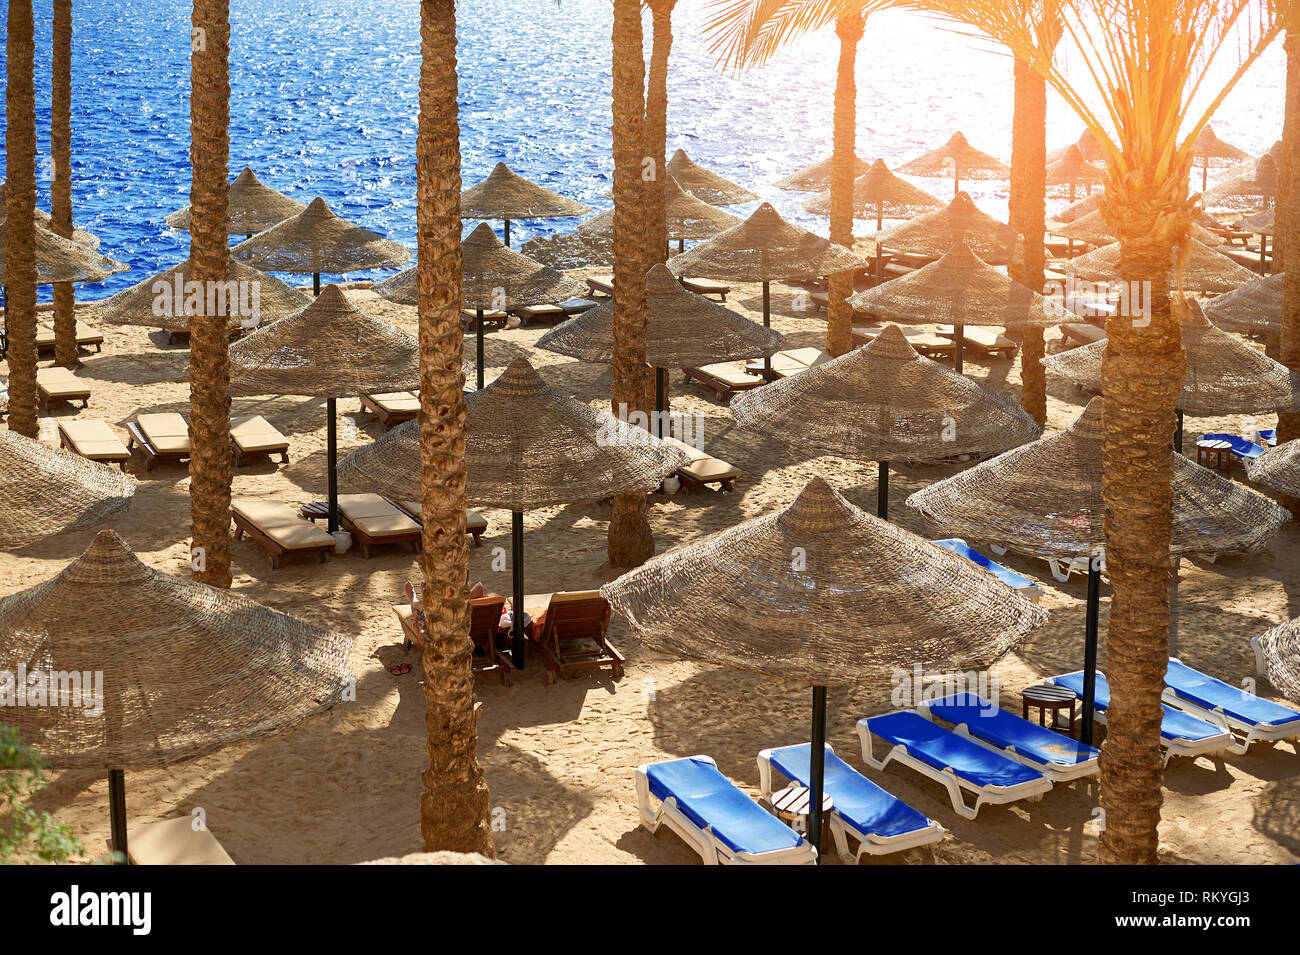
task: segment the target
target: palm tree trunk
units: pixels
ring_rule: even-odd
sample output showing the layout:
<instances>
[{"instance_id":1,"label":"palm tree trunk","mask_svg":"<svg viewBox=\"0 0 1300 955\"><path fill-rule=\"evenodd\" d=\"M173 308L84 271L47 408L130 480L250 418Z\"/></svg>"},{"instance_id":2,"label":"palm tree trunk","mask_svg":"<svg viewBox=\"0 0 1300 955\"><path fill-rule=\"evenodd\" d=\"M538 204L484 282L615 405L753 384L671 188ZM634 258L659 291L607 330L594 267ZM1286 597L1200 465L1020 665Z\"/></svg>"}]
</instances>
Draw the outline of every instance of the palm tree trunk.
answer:
<instances>
[{"instance_id":1,"label":"palm tree trunk","mask_svg":"<svg viewBox=\"0 0 1300 955\"><path fill-rule=\"evenodd\" d=\"M1169 440L1175 424L1175 404L1185 370L1180 324L1171 308L1167 276L1174 243L1193 217L1185 199L1186 168L1156 182L1138 183L1131 193L1113 178L1108 181L1102 208L1109 222L1121 224L1121 280L1150 289L1151 321L1117 316L1108 323L1108 344L1103 356L1102 385L1106 399L1103 449L1106 561L1113 592L1107 638L1107 674L1111 689L1107 736L1101 755L1101 803L1106 813L1100 851L1101 862L1117 864L1156 863L1163 768L1160 731L1162 716L1161 697L1168 657L1170 559L1173 461Z\"/></svg>"},{"instance_id":2,"label":"palm tree trunk","mask_svg":"<svg viewBox=\"0 0 1300 955\"><path fill-rule=\"evenodd\" d=\"M1036 291L1042 291L1045 282L1046 138L1047 109L1046 80L1022 59L1016 57L1014 65L1014 109L1010 185L1010 224L1024 237L1023 256L1013 263L1010 272L1015 280ZM1022 384L1021 395L1022 408L1041 425L1046 422L1046 389L1045 372L1040 362L1045 350L1042 328L1026 328L1022 336L1021 363Z\"/></svg>"},{"instance_id":3,"label":"palm tree trunk","mask_svg":"<svg viewBox=\"0 0 1300 955\"><path fill-rule=\"evenodd\" d=\"M655 264L666 261L668 239L664 182L666 159L666 129L668 100L667 81L672 43L672 13L677 0L646 0L652 13L653 39L645 109L646 156L654 163L654 177L646 184L647 202L646 256L647 270Z\"/></svg>"},{"instance_id":4,"label":"palm tree trunk","mask_svg":"<svg viewBox=\"0 0 1300 955\"><path fill-rule=\"evenodd\" d=\"M855 75L857 47L864 33L864 19L861 13L842 16L836 23L836 34L841 42L834 99L833 148L830 207L830 241L849 248L853 248L853 200L856 148L856 84ZM845 355L852 347L852 307L845 301L854 291L853 272L845 272L830 276L827 336L827 352L833 356Z\"/></svg>"},{"instance_id":5,"label":"palm tree trunk","mask_svg":"<svg viewBox=\"0 0 1300 955\"><path fill-rule=\"evenodd\" d=\"M192 15L191 98L191 277L205 292L203 310L190 318L191 508L194 579L216 587L228 588L232 582L229 528L233 465L230 448L230 399L227 308L222 296L206 294L215 284L228 280L229 259L227 231L228 218L229 78L229 0L194 0Z\"/></svg>"},{"instance_id":6,"label":"palm tree trunk","mask_svg":"<svg viewBox=\"0 0 1300 955\"><path fill-rule=\"evenodd\" d=\"M477 718L469 634L468 559L465 529L466 483L463 341L460 318L462 300L457 51L455 0L421 0L421 62L417 150L418 305L420 356L420 442L423 531L420 563L426 639L423 654L427 768L422 775L421 830L426 851L447 850L495 855L490 826L490 795L477 755Z\"/></svg>"},{"instance_id":7,"label":"palm tree trunk","mask_svg":"<svg viewBox=\"0 0 1300 955\"><path fill-rule=\"evenodd\" d=\"M35 439L39 434L36 380L36 265L34 244L36 187L35 174L34 30L32 0L9 0L7 33L6 162L7 245L5 271L10 404L9 429Z\"/></svg>"},{"instance_id":8,"label":"palm tree trunk","mask_svg":"<svg viewBox=\"0 0 1300 955\"><path fill-rule=\"evenodd\" d=\"M70 239L73 232L70 171L71 123L71 72L72 0L53 0L53 28L51 127L52 180L51 188L53 232ZM71 283L59 283L53 289L55 344L55 362L59 367L74 368L80 364L76 342L75 289Z\"/></svg>"},{"instance_id":9,"label":"palm tree trunk","mask_svg":"<svg viewBox=\"0 0 1300 955\"><path fill-rule=\"evenodd\" d=\"M1282 158L1279 171L1278 206L1277 211L1278 233L1274 238L1275 252L1288 259L1300 249L1300 189L1295 188L1296 163L1295 157L1300 149L1300 31L1288 30L1285 41L1287 66ZM1285 274L1281 323L1280 361L1293 370L1300 371L1300 268L1287 269ZM1300 437L1300 414L1290 413L1279 415L1278 436L1279 443ZM1294 512L1300 512L1300 500L1288 498L1282 502Z\"/></svg>"},{"instance_id":10,"label":"palm tree trunk","mask_svg":"<svg viewBox=\"0 0 1300 955\"><path fill-rule=\"evenodd\" d=\"M615 216L614 221L614 353L612 398L615 413L651 410L649 376L646 361L646 332L647 306L645 276L649 267L645 255L644 224L647 213L646 190L640 174L647 144L644 53L639 0L614 0L613 49L613 130ZM647 518L647 498L640 493L618 495L613 499L608 536L608 558L613 567L637 566L654 554L654 540Z\"/></svg>"}]
</instances>

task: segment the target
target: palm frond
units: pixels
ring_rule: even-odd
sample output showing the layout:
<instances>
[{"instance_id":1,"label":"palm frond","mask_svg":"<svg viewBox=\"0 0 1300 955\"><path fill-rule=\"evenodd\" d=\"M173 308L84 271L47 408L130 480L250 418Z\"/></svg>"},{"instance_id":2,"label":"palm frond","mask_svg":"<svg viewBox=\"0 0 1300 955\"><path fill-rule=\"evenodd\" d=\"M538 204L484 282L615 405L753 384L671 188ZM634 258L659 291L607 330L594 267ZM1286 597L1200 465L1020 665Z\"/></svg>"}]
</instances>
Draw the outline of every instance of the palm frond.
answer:
<instances>
[{"instance_id":1,"label":"palm frond","mask_svg":"<svg viewBox=\"0 0 1300 955\"><path fill-rule=\"evenodd\" d=\"M779 50L801 36L817 31L846 17L856 16L865 18L879 11L913 6L912 0L711 0L709 14L702 31L710 40L709 49L718 55L722 67L736 70L766 62Z\"/></svg>"}]
</instances>

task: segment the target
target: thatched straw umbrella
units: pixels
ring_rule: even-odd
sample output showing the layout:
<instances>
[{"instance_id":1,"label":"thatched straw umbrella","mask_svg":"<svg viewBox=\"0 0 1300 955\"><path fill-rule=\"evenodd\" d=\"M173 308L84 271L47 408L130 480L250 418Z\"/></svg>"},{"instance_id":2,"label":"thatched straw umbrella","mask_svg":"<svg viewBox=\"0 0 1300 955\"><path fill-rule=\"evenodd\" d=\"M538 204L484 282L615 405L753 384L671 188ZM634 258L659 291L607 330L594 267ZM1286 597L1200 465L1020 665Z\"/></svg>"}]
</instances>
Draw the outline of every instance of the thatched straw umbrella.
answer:
<instances>
[{"instance_id":1,"label":"thatched straw umbrella","mask_svg":"<svg viewBox=\"0 0 1300 955\"><path fill-rule=\"evenodd\" d=\"M963 454L996 453L1034 439L1041 433L1038 425L1011 397L977 383L919 355L896 325L886 325L872 342L797 375L735 396L729 409L741 428L775 437L800 450L878 463L878 516L887 520L890 460L935 461Z\"/></svg>"},{"instance_id":2,"label":"thatched straw umbrella","mask_svg":"<svg viewBox=\"0 0 1300 955\"><path fill-rule=\"evenodd\" d=\"M1300 498L1300 439L1287 442L1267 449L1258 457L1245 460L1244 464L1248 476L1251 481L1264 484L1276 491L1294 498Z\"/></svg>"},{"instance_id":3,"label":"thatched straw umbrella","mask_svg":"<svg viewBox=\"0 0 1300 955\"><path fill-rule=\"evenodd\" d=\"M1235 290L1221 294L1202 303L1205 315L1213 324L1227 330L1248 335L1263 335L1275 340L1281 332L1284 272L1256 280Z\"/></svg>"},{"instance_id":4,"label":"thatched straw umbrella","mask_svg":"<svg viewBox=\"0 0 1300 955\"><path fill-rule=\"evenodd\" d=\"M666 368L695 366L775 354L783 345L782 336L707 298L685 290L664 264L656 264L647 275L647 363L656 369L656 423L652 431L662 438ZM614 360L614 303L606 302L552 329L536 343L539 348L584 361L611 364Z\"/></svg>"},{"instance_id":5,"label":"thatched straw umbrella","mask_svg":"<svg viewBox=\"0 0 1300 955\"><path fill-rule=\"evenodd\" d=\"M37 224L34 232L37 274L36 285L48 285L66 283L93 283L102 281L109 276L130 270L128 266L98 253L90 245L64 238ZM8 218L0 224L0 285L6 284L4 263L7 252Z\"/></svg>"},{"instance_id":6,"label":"thatched straw umbrella","mask_svg":"<svg viewBox=\"0 0 1300 955\"><path fill-rule=\"evenodd\" d=\"M108 770L113 851L127 858L124 769L162 766L205 755L224 746L280 733L337 703L348 675L346 664L352 638L344 633L333 634L224 590L179 579L145 566L115 532L103 530L85 552L54 578L0 600L0 670L52 677L56 674L100 675L93 704L82 694L81 704L6 707L6 719L57 768Z\"/></svg>"},{"instance_id":7,"label":"thatched straw umbrella","mask_svg":"<svg viewBox=\"0 0 1300 955\"><path fill-rule=\"evenodd\" d=\"M1286 698L1300 704L1300 617L1270 629L1258 638L1256 652L1270 680Z\"/></svg>"},{"instance_id":8,"label":"thatched straw umbrella","mask_svg":"<svg viewBox=\"0 0 1300 955\"><path fill-rule=\"evenodd\" d=\"M411 258L411 253L403 246L337 216L321 198L317 196L303 211L268 228L232 248L230 253L236 258L263 271L313 275L313 293L320 294L320 274L338 274L369 269L402 266Z\"/></svg>"},{"instance_id":9,"label":"thatched straw umbrella","mask_svg":"<svg viewBox=\"0 0 1300 955\"><path fill-rule=\"evenodd\" d=\"M613 608L626 617L648 647L684 657L813 685L809 840L820 850L827 687L877 682L902 669L968 670L993 664L1044 622L1045 612L957 555L856 508L821 478L813 478L785 510L751 520L653 559L600 589Z\"/></svg>"},{"instance_id":10,"label":"thatched straw umbrella","mask_svg":"<svg viewBox=\"0 0 1300 955\"><path fill-rule=\"evenodd\" d=\"M954 198L961 193L962 180L988 180L1007 179L1010 175L1010 167L994 157L971 146L964 134L959 131L953 134L946 144L898 167L903 174L927 177L944 177L951 172L954 180Z\"/></svg>"},{"instance_id":11,"label":"thatched straw umbrella","mask_svg":"<svg viewBox=\"0 0 1300 955\"><path fill-rule=\"evenodd\" d=\"M887 248L938 258L946 254L957 242L964 242L985 262L994 266L1009 265L1016 253L1019 237L1015 229L980 211L965 192L959 194L943 209L921 215L907 222L881 232L877 237L877 249Z\"/></svg>"},{"instance_id":12,"label":"thatched straw umbrella","mask_svg":"<svg viewBox=\"0 0 1300 955\"><path fill-rule=\"evenodd\" d=\"M1255 273L1193 238L1188 238L1171 259L1169 279L1171 286L1182 291L1209 294L1219 294L1236 289L1255 281L1258 277ZM1121 254L1120 243L1116 242L1069 260L1065 267L1067 277L1073 280L1101 284L1112 284L1121 282L1120 268Z\"/></svg>"},{"instance_id":13,"label":"thatched straw umbrella","mask_svg":"<svg viewBox=\"0 0 1300 955\"><path fill-rule=\"evenodd\" d=\"M964 324L1024 329L1052 327L1071 321L1071 316L1061 305L1016 282L980 259L965 242L959 242L939 260L900 278L857 293L848 300L852 308L901 325L952 324L955 331L954 370L961 374L963 367Z\"/></svg>"},{"instance_id":14,"label":"thatched straw umbrella","mask_svg":"<svg viewBox=\"0 0 1300 955\"><path fill-rule=\"evenodd\" d=\"M327 286L311 303L294 315L258 330L230 346L231 394L238 396L285 394L327 399L329 532L338 530L336 400L342 397L418 389L419 385L419 344L415 337L354 307L336 285Z\"/></svg>"},{"instance_id":15,"label":"thatched straw umbrella","mask_svg":"<svg viewBox=\"0 0 1300 955\"><path fill-rule=\"evenodd\" d=\"M926 191L893 174L879 158L854 181L853 202L855 218L875 219L877 232L883 229L883 219L901 219L910 218L928 210L943 208L944 203ZM830 215L830 194L828 188L803 204L806 211L822 215Z\"/></svg>"},{"instance_id":16,"label":"thatched straw umbrella","mask_svg":"<svg viewBox=\"0 0 1300 955\"><path fill-rule=\"evenodd\" d=\"M1212 416L1235 413L1252 414L1282 413L1300 410L1300 375L1270 358L1257 349L1213 325L1207 320L1199 302L1189 300L1182 318L1182 341L1186 356L1186 371L1176 404L1177 422L1174 440L1175 451L1182 451L1183 415ZM1103 341L1044 358L1042 363L1048 373L1094 393L1102 393L1101 367L1107 342Z\"/></svg>"},{"instance_id":17,"label":"thatched straw umbrella","mask_svg":"<svg viewBox=\"0 0 1300 955\"><path fill-rule=\"evenodd\" d=\"M1055 163L1065 158L1072 150L1076 150L1084 160L1090 163L1104 163L1106 159L1106 154L1095 134L1090 128L1085 128L1077 141L1069 146L1060 148L1048 154L1046 158L1049 163Z\"/></svg>"},{"instance_id":18,"label":"thatched straw umbrella","mask_svg":"<svg viewBox=\"0 0 1300 955\"><path fill-rule=\"evenodd\" d=\"M675 178L681 188L710 205L726 205L746 203L759 198L755 193L695 163L680 147L666 164L666 171Z\"/></svg>"},{"instance_id":19,"label":"thatched straw umbrella","mask_svg":"<svg viewBox=\"0 0 1300 955\"><path fill-rule=\"evenodd\" d=\"M821 192L830 189L834 157L832 156L790 174L774 183L776 188L787 191L806 192ZM868 172L873 164L855 155L853 159L854 178L860 177Z\"/></svg>"},{"instance_id":20,"label":"thatched straw umbrella","mask_svg":"<svg viewBox=\"0 0 1300 955\"><path fill-rule=\"evenodd\" d=\"M461 192L461 219L504 220L504 245L510 246L510 224L512 220L582 216L591 211L589 207L560 195L518 175L502 162L498 162L486 179Z\"/></svg>"},{"instance_id":21,"label":"thatched straw umbrella","mask_svg":"<svg viewBox=\"0 0 1300 955\"><path fill-rule=\"evenodd\" d=\"M117 470L64 450L51 448L38 441L7 430L0 430L0 549L15 550L41 539L92 525L127 510L136 488L135 479Z\"/></svg>"},{"instance_id":22,"label":"thatched straw umbrella","mask_svg":"<svg viewBox=\"0 0 1300 955\"><path fill-rule=\"evenodd\" d=\"M67 237L77 244L83 245L93 250L100 248L101 240L96 236L83 229L74 227L72 231L72 235ZM54 232L52 214L36 207L34 211L35 225L48 231ZM0 224L7 218L6 184L0 181Z\"/></svg>"},{"instance_id":23,"label":"thatched straw umbrella","mask_svg":"<svg viewBox=\"0 0 1300 955\"><path fill-rule=\"evenodd\" d=\"M523 600L523 512L553 505L606 499L617 494L647 492L658 487L662 479L687 461L685 453L642 430L550 388L525 359L515 359L495 381L465 398L467 434L465 453L468 468L467 493L471 504L506 508L512 511L513 643L512 663L521 670L524 662ZM340 465L340 476L350 485L408 499L418 497L420 488L419 421L403 423L371 444L352 453Z\"/></svg>"},{"instance_id":24,"label":"thatched straw umbrella","mask_svg":"<svg viewBox=\"0 0 1300 955\"><path fill-rule=\"evenodd\" d=\"M230 182L228 194L229 209L227 231L231 235L244 235L249 238L258 233L302 212L306 206L261 182L250 167L246 167ZM165 220L170 227L183 231L189 231L191 207L187 206L168 215Z\"/></svg>"},{"instance_id":25,"label":"thatched straw umbrella","mask_svg":"<svg viewBox=\"0 0 1300 955\"><path fill-rule=\"evenodd\" d=\"M1104 169L1086 160L1082 151L1075 145L1070 145L1061 156L1046 166L1046 186L1051 187L1066 187L1068 191L1068 199L1072 204L1076 199L1077 186L1086 186L1088 196L1094 187L1104 183L1106 174Z\"/></svg>"},{"instance_id":26,"label":"thatched straw umbrella","mask_svg":"<svg viewBox=\"0 0 1300 955\"><path fill-rule=\"evenodd\" d=\"M906 502L943 531L995 544L1030 556L1070 561L1086 556L1089 562L1082 739L1091 744L1096 661L1099 590L1104 547L1102 480L1103 399L1094 398L1075 422L1063 431L1015 449L911 495ZM1289 518L1286 512L1268 499L1171 451L1174 456L1173 498L1174 517L1170 557L1258 550Z\"/></svg>"},{"instance_id":27,"label":"thatched straw umbrella","mask_svg":"<svg viewBox=\"0 0 1300 955\"><path fill-rule=\"evenodd\" d=\"M188 259L96 304L96 318L105 324L141 326L166 330L171 334L189 334L190 315L198 312L187 309L188 285L191 281L191 263ZM229 281L237 284L228 297L231 306L226 310L232 331L244 328L248 330L279 320L300 310L312 302L310 297L272 276L246 265L232 257L229 263ZM243 314L245 304L256 314ZM241 297L244 289L250 290L247 300ZM256 299L250 296L256 289Z\"/></svg>"},{"instance_id":28,"label":"thatched straw umbrella","mask_svg":"<svg viewBox=\"0 0 1300 955\"><path fill-rule=\"evenodd\" d=\"M710 279L741 282L761 282L763 290L763 325L770 328L770 282L828 275L863 267L865 263L853 252L784 220L770 203L764 202L745 221L670 260L668 267L675 276L697 276ZM765 371L770 378L770 355L765 360Z\"/></svg>"},{"instance_id":29,"label":"thatched straw umbrella","mask_svg":"<svg viewBox=\"0 0 1300 955\"><path fill-rule=\"evenodd\" d=\"M1050 231L1058 236L1096 246L1106 246L1118 241L1115 231L1099 209L1067 222L1054 222L1049 224ZM1201 225L1192 222L1187 234L1197 242L1211 248L1222 244L1221 238Z\"/></svg>"},{"instance_id":30,"label":"thatched straw umbrella","mask_svg":"<svg viewBox=\"0 0 1300 955\"><path fill-rule=\"evenodd\" d=\"M507 304L522 306L561 301L581 294L585 288L581 283L568 278L558 271L504 245L485 221L461 241L463 307L476 312L476 344L477 388L484 388L484 311L503 308ZM372 287L376 293L389 301L406 305L418 305L417 283L418 265L414 265Z\"/></svg>"},{"instance_id":31,"label":"thatched straw umbrella","mask_svg":"<svg viewBox=\"0 0 1300 955\"><path fill-rule=\"evenodd\" d=\"M1203 191L1203 204L1207 207L1250 208L1262 202L1267 206L1272 204L1277 194L1279 179L1279 165L1272 155L1266 153L1256 161L1247 161L1211 188Z\"/></svg>"},{"instance_id":32,"label":"thatched straw umbrella","mask_svg":"<svg viewBox=\"0 0 1300 955\"><path fill-rule=\"evenodd\" d=\"M1210 126L1206 125L1197 136L1193 146L1193 162L1202 166L1202 193L1208 188L1208 173L1210 168L1225 168L1251 158L1251 154L1220 139Z\"/></svg>"},{"instance_id":33,"label":"thatched straw umbrella","mask_svg":"<svg viewBox=\"0 0 1300 955\"><path fill-rule=\"evenodd\" d=\"M1071 204L1056 214L1053 221L1059 223L1070 222L1090 213L1100 210L1100 202L1103 194L1100 190L1086 197Z\"/></svg>"}]
</instances>

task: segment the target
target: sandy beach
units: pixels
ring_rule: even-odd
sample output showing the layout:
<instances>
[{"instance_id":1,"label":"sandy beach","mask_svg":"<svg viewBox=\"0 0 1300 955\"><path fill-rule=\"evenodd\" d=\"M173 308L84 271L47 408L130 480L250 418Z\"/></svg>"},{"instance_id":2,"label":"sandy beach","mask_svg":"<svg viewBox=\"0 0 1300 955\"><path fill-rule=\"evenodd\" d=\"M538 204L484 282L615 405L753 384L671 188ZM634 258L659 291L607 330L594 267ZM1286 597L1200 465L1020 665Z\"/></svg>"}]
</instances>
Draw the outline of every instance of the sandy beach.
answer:
<instances>
[{"instance_id":1,"label":"sandy beach","mask_svg":"<svg viewBox=\"0 0 1300 955\"><path fill-rule=\"evenodd\" d=\"M270 571L261 548L247 540L233 544L235 590L269 606L356 637L351 661L359 697L283 735L165 768L126 773L130 825L203 810L209 827L239 864L350 863L420 851L419 774L425 766L422 679L416 652L403 650L393 606L418 568L405 548L382 549L369 561L353 551L323 565L292 562ZM499 858L510 863L698 863L698 856L665 829L656 837L639 828L632 772L639 763L699 753L713 755L722 771L757 796L756 753L765 747L807 741L808 689L644 650L617 616L609 636L629 659L623 681L596 674L547 685L540 664L531 663L509 688L480 676L479 754L491 790ZM1097 854L1097 781L1057 787L1040 802L985 808L974 822L957 817L940 786L898 766L880 772L864 767L854 726L857 718L890 709L889 685L831 692L829 742L850 764L950 830L942 843L871 863L1091 863ZM1300 858L1300 765L1290 744L1254 746L1219 770L1206 761L1175 760L1166 773L1160 857L1168 863L1296 863ZM864 510L875 510L875 467L837 459L807 459L734 428L725 406L672 372L672 410L704 415L706 449L744 469L733 493L705 491L652 498L650 517L660 552L786 505L810 477L822 474ZM1255 675L1249 638L1300 613L1300 528L1291 525L1261 555L1180 563L1171 652L1234 685ZM94 390L88 411L59 405L42 418L44 440L58 441L48 418L101 418L126 438L124 424L143 411L188 411L188 352L148 329L104 327L104 351L85 355L79 374ZM525 515L527 592L594 588L619 574L605 564L607 505L552 507ZM235 413L261 413L292 439L289 465L258 464L236 471L233 493L301 504L325 495L325 402L284 396L234 400ZM1003 706L1018 713L1020 688L1082 665L1085 579L1053 580L1044 563L1006 556L1005 564L1040 581L1050 622L996 668ZM110 523L149 565L180 576L188 574L189 480L184 465L162 465L146 473L138 456L130 465L141 484L129 513ZM534 349L545 325L490 332L487 338L488 381L518 355L530 358L551 385L599 408L609 408L610 371ZM57 772L35 804L71 826L90 859L103 858L108 833L107 780L97 772ZM7 595L49 578L90 544L92 528L0 556L0 594ZM488 509L489 531L470 555L472 575L492 591L509 593L510 572L491 569L495 548L509 549L509 514ZM773 288L774 325L792 347L824 345L824 313L793 312L792 288ZM896 468L892 476L892 518L919 534L929 530L903 503L906 495L956 471L946 467ZM341 454L380 436L382 427L352 399L340 401ZM1019 362L967 355L966 374L1017 395ZM378 317L415 332L416 312L354 287L347 296ZM1049 431L1063 428L1078 414L1087 396L1049 382ZM755 320L761 318L759 289L741 285L727 303ZM1188 432L1240 431L1240 418L1188 419ZM404 659L415 669L396 678L385 668ZM93 308L82 307L78 317L94 324ZM1259 693L1278 698L1262 676Z\"/></svg>"}]
</instances>

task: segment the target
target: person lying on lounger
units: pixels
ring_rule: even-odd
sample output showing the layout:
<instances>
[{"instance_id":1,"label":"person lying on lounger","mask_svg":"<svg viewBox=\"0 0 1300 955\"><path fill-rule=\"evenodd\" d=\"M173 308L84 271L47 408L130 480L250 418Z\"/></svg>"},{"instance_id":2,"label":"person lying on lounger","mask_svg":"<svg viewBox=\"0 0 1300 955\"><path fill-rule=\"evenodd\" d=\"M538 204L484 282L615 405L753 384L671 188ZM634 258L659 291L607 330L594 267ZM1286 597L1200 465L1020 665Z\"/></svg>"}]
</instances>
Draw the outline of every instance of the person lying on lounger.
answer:
<instances>
[{"instance_id":1,"label":"person lying on lounger","mask_svg":"<svg viewBox=\"0 0 1300 955\"><path fill-rule=\"evenodd\" d=\"M417 592L412 582L407 581L405 587L406 596L415 614L417 629L422 641L426 632L422 598L421 594ZM510 606L505 606L498 627L498 632L503 635L508 635L513 625L513 615ZM481 581L473 584L470 589L468 596L470 600L486 596L484 585ZM525 610L523 621L525 630L532 624L532 618ZM506 647L506 641L499 639L501 646Z\"/></svg>"}]
</instances>

